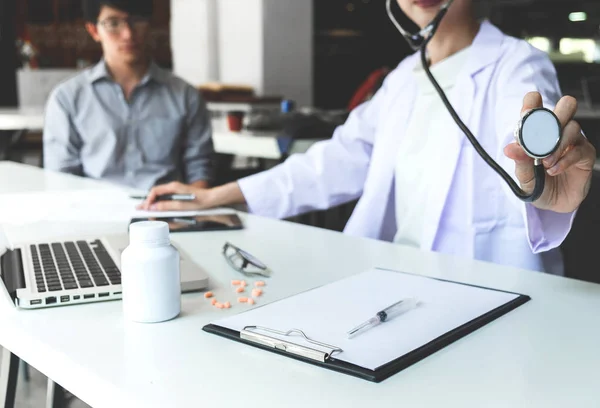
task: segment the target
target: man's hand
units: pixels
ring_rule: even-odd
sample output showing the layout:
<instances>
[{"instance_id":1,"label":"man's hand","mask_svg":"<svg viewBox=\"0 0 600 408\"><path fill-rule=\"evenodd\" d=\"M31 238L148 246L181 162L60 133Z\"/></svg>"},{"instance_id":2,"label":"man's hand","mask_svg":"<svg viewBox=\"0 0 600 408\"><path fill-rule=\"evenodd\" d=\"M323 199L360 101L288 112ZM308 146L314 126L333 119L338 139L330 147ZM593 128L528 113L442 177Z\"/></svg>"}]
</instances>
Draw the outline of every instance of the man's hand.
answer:
<instances>
[{"instance_id":1,"label":"man's hand","mask_svg":"<svg viewBox=\"0 0 600 408\"><path fill-rule=\"evenodd\" d=\"M556 152L542 161L547 172L544 193L533 205L538 208L563 213L568 213L577 209L588 194L591 183L593 167L596 157L596 150L583 135L579 124L573 120L577 109L577 102L573 97L565 96L557 103L554 112L560 121L563 131L562 141ZM528 156L518 143L513 143L505 147L504 154L516 163L516 176L525 192L532 192L535 184L534 171L534 160ZM543 107L541 94L532 91L525 96L522 110L522 114L534 108Z\"/></svg>"}]
</instances>

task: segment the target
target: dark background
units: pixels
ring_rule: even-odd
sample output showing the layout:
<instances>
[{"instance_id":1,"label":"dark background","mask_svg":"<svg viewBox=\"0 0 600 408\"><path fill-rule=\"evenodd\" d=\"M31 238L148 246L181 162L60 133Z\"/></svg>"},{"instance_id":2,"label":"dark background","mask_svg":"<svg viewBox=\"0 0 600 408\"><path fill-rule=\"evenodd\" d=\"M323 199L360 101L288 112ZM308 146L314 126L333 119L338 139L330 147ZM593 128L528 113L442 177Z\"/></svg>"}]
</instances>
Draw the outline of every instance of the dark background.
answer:
<instances>
[{"instance_id":1,"label":"dark background","mask_svg":"<svg viewBox=\"0 0 600 408\"><path fill-rule=\"evenodd\" d=\"M345 107L355 90L372 71L383 66L394 67L412 51L388 19L385 10L385 0L315 0L315 104L320 107L336 109ZM496 0L482 1L474 0L480 10L480 14L487 17L506 33L521 38L538 36L551 38L556 44L562 38L600 38L600 1L596 0ZM579 96L581 75L600 76L600 64L556 64L563 91ZM588 21L574 23L568 20L569 13L583 10L588 16Z\"/></svg>"}]
</instances>

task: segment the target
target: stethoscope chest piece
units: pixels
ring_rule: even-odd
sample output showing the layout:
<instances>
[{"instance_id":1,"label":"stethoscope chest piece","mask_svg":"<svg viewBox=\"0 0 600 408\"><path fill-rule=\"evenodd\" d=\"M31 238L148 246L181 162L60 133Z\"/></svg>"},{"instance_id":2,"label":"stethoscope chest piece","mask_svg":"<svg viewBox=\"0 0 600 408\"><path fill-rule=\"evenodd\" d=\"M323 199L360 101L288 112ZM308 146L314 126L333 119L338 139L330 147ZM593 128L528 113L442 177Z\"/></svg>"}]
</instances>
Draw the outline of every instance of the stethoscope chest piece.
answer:
<instances>
[{"instance_id":1,"label":"stethoscope chest piece","mask_svg":"<svg viewBox=\"0 0 600 408\"><path fill-rule=\"evenodd\" d=\"M536 108L528 112L521 118L515 131L515 137L517 141L527 154L531 158L540 160L546 158L556 151L560 143L562 135L561 123L554 113L548 109L544 108Z\"/></svg>"}]
</instances>

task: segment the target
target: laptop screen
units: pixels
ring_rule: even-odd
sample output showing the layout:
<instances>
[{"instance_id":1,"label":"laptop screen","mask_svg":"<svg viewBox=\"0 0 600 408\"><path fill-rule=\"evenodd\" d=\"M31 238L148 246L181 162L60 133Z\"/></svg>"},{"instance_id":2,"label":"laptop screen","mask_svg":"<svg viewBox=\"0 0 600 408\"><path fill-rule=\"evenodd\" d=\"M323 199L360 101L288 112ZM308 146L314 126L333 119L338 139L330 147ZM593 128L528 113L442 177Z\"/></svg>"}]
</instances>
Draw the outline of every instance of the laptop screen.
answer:
<instances>
[{"instance_id":1,"label":"laptop screen","mask_svg":"<svg viewBox=\"0 0 600 408\"><path fill-rule=\"evenodd\" d=\"M7 251L0 259L0 275L8 292L14 302L16 299L17 289L25 288L25 282L21 254L21 249Z\"/></svg>"}]
</instances>

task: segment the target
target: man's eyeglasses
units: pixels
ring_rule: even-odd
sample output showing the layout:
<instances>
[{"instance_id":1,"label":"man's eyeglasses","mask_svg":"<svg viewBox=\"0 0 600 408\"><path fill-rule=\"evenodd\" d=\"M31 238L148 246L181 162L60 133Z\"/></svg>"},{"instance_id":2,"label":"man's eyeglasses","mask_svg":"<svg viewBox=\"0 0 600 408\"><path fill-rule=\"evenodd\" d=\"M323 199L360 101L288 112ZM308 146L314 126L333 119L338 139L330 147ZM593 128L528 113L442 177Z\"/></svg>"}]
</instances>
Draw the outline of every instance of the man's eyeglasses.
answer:
<instances>
[{"instance_id":1,"label":"man's eyeglasses","mask_svg":"<svg viewBox=\"0 0 600 408\"><path fill-rule=\"evenodd\" d=\"M270 276L271 272L269 268L263 263L252 255L228 242L226 242L223 248L223 255L230 266L237 271L245 274L254 275Z\"/></svg>"},{"instance_id":2,"label":"man's eyeglasses","mask_svg":"<svg viewBox=\"0 0 600 408\"><path fill-rule=\"evenodd\" d=\"M99 22L98 24L104 27L105 30L111 34L118 34L122 32L127 26L132 30L141 30L147 28L149 24L149 19L142 17L133 16L125 19L119 18L108 18Z\"/></svg>"}]
</instances>

